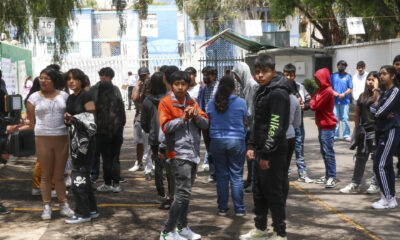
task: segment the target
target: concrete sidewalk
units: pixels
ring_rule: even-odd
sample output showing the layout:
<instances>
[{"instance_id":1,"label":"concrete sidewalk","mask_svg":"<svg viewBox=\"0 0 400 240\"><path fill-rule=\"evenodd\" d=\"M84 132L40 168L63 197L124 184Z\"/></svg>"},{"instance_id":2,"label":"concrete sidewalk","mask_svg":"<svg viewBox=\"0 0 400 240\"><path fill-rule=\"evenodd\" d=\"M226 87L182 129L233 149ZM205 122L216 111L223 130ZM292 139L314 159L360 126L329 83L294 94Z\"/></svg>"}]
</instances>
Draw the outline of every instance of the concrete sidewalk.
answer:
<instances>
[{"instance_id":1,"label":"concrete sidewalk","mask_svg":"<svg viewBox=\"0 0 400 240\"><path fill-rule=\"evenodd\" d=\"M143 172L131 173L127 171L133 164L135 157L135 149L133 145L133 111L128 112L128 124L125 130L125 139L121 155L122 176L129 180L121 185L124 190L120 193L96 193L101 217L89 223L77 225L67 225L59 215L58 211L54 211L52 221L42 221L40 217L42 204L40 196L31 196L31 177L35 160L31 158L13 160L0 170L0 201L12 210L12 214L0 216L0 239L136 239L140 240L157 239L169 212L158 209L154 181L149 182L145 181ZM370 204L379 198L379 195L354 194L345 195L339 193L339 189L350 182L354 165L353 157L354 151L349 151L347 142L335 142L335 148L337 163L337 176L340 181L335 189L325 189L323 185L296 182L296 168L294 158L292 162L291 187L287 204L287 223L288 239L394 239L400 239L400 215L399 208L379 211L371 209ZM192 229L202 235L204 239L238 239L239 234L244 234L253 227L252 194L245 194L245 202L248 212L246 217L235 217L233 211L229 211L227 218L217 216L216 189L215 184L207 183L208 173L199 172L193 191L188 223ZM313 178L320 178L324 173L324 165L320 154L316 127L312 117L305 117L306 134L305 153L309 175ZM368 161L365 179L372 176L372 161ZM74 205L72 193L68 196L70 204ZM368 184L364 183L362 189L366 189ZM233 209L231 201L229 208Z\"/></svg>"}]
</instances>

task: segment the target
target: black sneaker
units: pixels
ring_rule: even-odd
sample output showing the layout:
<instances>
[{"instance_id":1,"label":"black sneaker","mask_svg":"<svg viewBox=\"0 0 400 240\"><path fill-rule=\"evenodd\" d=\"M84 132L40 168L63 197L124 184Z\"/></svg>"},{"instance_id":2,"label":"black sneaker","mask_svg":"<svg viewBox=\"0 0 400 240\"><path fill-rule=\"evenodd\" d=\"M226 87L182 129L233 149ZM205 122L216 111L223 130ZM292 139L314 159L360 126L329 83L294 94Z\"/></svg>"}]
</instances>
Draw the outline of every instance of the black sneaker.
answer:
<instances>
[{"instance_id":1,"label":"black sneaker","mask_svg":"<svg viewBox=\"0 0 400 240\"><path fill-rule=\"evenodd\" d=\"M8 209L1 204L0 205L0 215L9 214L10 212Z\"/></svg>"},{"instance_id":2,"label":"black sneaker","mask_svg":"<svg viewBox=\"0 0 400 240\"><path fill-rule=\"evenodd\" d=\"M146 175L145 173L145 177L146 181L151 181L152 180L152 176L151 173L147 173Z\"/></svg>"},{"instance_id":3,"label":"black sneaker","mask_svg":"<svg viewBox=\"0 0 400 240\"><path fill-rule=\"evenodd\" d=\"M165 210L169 210L172 204L171 205L171 201L172 200L168 199L166 200L160 204L159 209Z\"/></svg>"},{"instance_id":4,"label":"black sneaker","mask_svg":"<svg viewBox=\"0 0 400 240\"><path fill-rule=\"evenodd\" d=\"M250 185L249 185L245 188L245 192L247 193L251 193L252 191L252 187L253 185L251 181Z\"/></svg>"},{"instance_id":5,"label":"black sneaker","mask_svg":"<svg viewBox=\"0 0 400 240\"><path fill-rule=\"evenodd\" d=\"M218 214L220 216L226 216L229 209L219 209Z\"/></svg>"},{"instance_id":6,"label":"black sneaker","mask_svg":"<svg viewBox=\"0 0 400 240\"><path fill-rule=\"evenodd\" d=\"M245 189L250 186L248 185L251 185L251 180L247 179L247 180L243 182L243 188Z\"/></svg>"}]
</instances>

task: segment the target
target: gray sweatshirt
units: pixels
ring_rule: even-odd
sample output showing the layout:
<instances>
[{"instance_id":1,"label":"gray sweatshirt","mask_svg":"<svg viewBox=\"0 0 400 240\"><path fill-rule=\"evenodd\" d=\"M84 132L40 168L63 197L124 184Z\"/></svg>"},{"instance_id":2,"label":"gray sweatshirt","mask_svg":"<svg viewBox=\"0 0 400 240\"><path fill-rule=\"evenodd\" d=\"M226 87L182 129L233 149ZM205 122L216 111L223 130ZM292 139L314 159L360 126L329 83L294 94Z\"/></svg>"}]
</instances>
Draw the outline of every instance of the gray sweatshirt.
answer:
<instances>
[{"instance_id":1,"label":"gray sweatshirt","mask_svg":"<svg viewBox=\"0 0 400 240\"><path fill-rule=\"evenodd\" d=\"M292 94L290 96L290 110L289 125L286 134L286 138L289 139L294 138L295 136L295 129L301 126L301 109L300 104L296 96Z\"/></svg>"}]
</instances>

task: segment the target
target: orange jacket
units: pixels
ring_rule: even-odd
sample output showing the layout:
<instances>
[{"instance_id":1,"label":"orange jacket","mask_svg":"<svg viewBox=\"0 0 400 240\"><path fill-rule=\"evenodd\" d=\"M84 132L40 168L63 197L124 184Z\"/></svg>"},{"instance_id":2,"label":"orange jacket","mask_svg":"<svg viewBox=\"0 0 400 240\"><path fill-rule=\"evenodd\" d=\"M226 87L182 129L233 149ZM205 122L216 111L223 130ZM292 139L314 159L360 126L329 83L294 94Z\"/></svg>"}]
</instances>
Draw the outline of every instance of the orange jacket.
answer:
<instances>
[{"instance_id":1,"label":"orange jacket","mask_svg":"<svg viewBox=\"0 0 400 240\"><path fill-rule=\"evenodd\" d=\"M183 103L177 100L174 94L172 92L160 100L158 109L160 125L162 130L165 134L165 144L167 148L167 157L172 159L176 158L188 160L198 163L200 152L200 139L201 141L200 129L207 129L209 124L209 120L207 116L199 107L196 101L191 98L189 94L186 95L186 101ZM186 122L183 121L185 107L192 106L198 110L200 116L198 120L192 119Z\"/></svg>"}]
</instances>

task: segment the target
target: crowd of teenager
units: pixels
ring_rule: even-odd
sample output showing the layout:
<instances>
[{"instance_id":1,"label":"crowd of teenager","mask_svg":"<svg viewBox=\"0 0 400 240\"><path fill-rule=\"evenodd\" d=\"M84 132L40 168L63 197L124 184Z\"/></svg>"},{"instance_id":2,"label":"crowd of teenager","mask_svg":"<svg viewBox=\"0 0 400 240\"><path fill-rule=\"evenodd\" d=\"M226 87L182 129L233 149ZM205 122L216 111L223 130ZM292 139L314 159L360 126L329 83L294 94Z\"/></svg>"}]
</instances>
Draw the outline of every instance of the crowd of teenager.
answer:
<instances>
[{"instance_id":1,"label":"crowd of teenager","mask_svg":"<svg viewBox=\"0 0 400 240\"><path fill-rule=\"evenodd\" d=\"M155 180L156 193L161 204L159 209L169 209L169 214L159 240L200 239L200 235L190 230L187 218L192 189L201 160L200 155L201 135L206 148L202 168L210 173L208 182L216 182L218 216L225 216L229 213L228 200L231 194L236 217L246 216L247 211L243 200L245 191L253 193L254 229L240 236L241 240L262 239L286 239L286 201L288 197L290 165L294 153L299 182L323 184L330 190L337 184L334 142L340 140L340 122L342 122L342 137L352 149L356 149L354 171L350 184L339 190L342 194L359 192L368 159L373 159L373 175L367 193L381 193L381 199L371 204L374 209L393 208L397 206L395 194L395 178L400 175L399 165L396 173L393 164L393 156L400 156L399 146L400 142L400 55L395 57L392 65L385 65L376 71L366 72L363 60L357 63L357 72L352 78L346 71L347 64L343 59L337 63L338 72L331 74L327 68L318 69L313 76L318 87L316 92L308 92L303 84L296 81L296 67L289 63L284 66L283 72L276 72L274 59L267 55L259 55L254 62L254 77L246 63L239 63L228 73L219 80L217 69L209 66L202 69L202 84L196 83L197 73L196 68L190 67L182 71L175 66L163 66L151 76L147 67L140 67L137 80L130 71L127 82L129 102L128 111L134 103L135 110L133 139L136 146L137 161L128 171L144 171L145 180ZM67 217L66 222L70 224L87 222L99 216L94 191L118 193L122 191L120 183L126 180L121 177L120 154L126 117L125 107L119 88L111 83L115 72L107 66L99 71L100 81L92 86L87 75L80 69L72 69L62 73L58 65L53 64L43 69L38 77L28 84L29 88L24 95L27 112L27 123L19 126L19 131L34 130L37 160L32 180L32 195L42 195L43 205L42 220L52 219L51 198L57 196L60 207L60 214ZM304 153L305 128L302 114L309 110L314 111L321 153L326 172L321 178L314 180L308 176ZM75 202L75 210L70 209L67 199L67 186L71 186ZM349 114L352 103L355 110L355 127L351 134L349 123ZM271 212L273 235L267 235L267 214ZM94 190L92 185L98 181L101 164L104 182ZM247 162L247 180L243 180L245 162Z\"/></svg>"}]
</instances>

